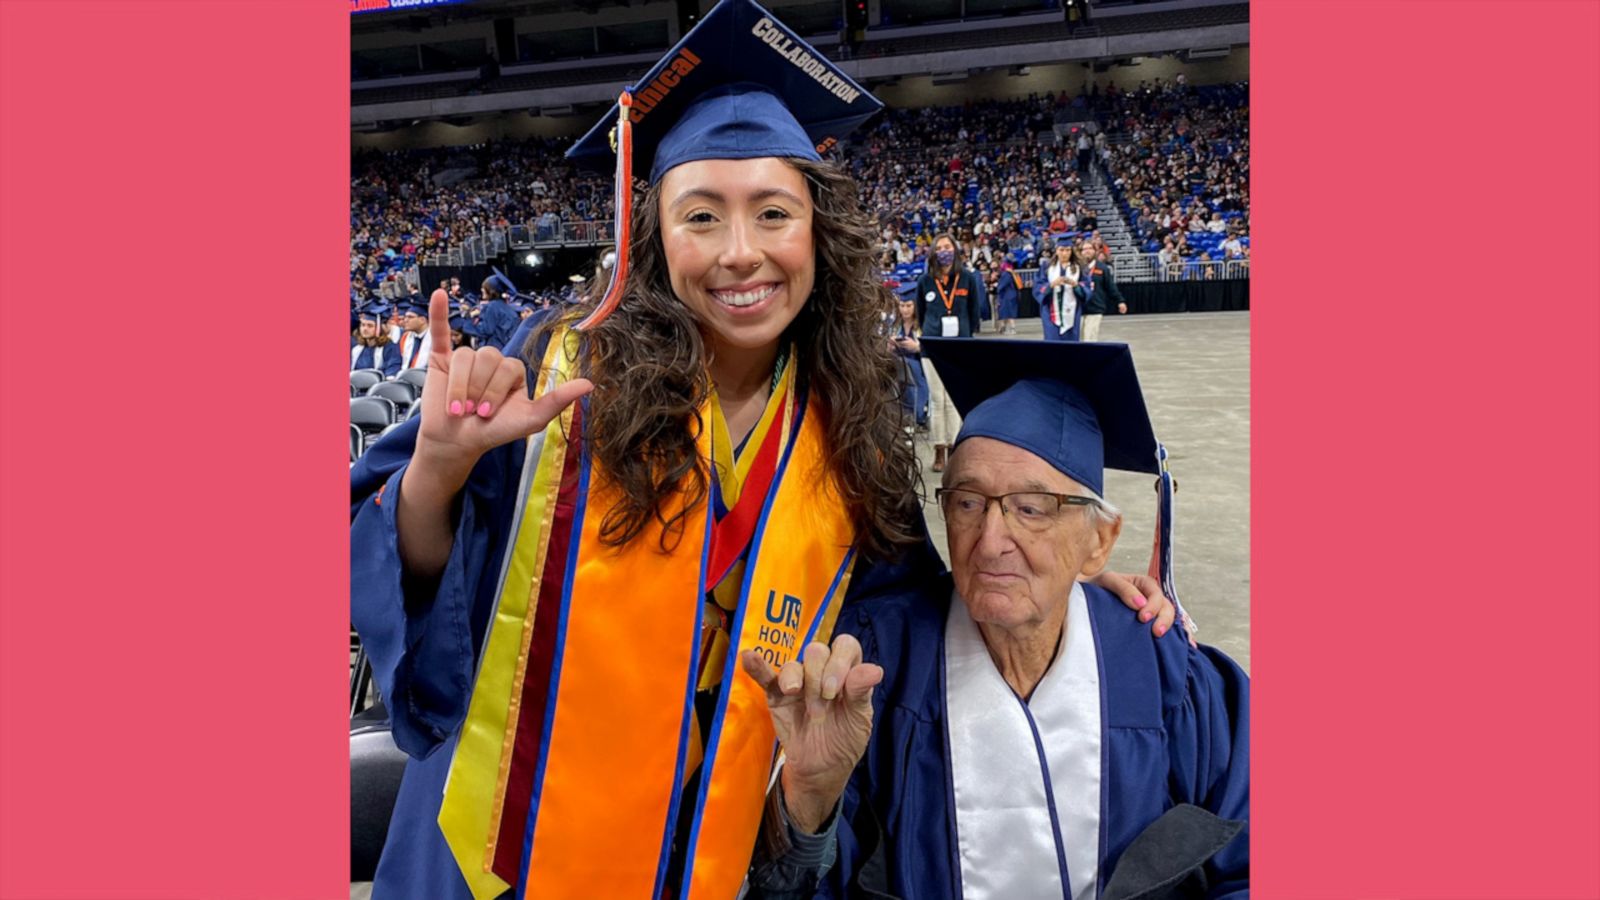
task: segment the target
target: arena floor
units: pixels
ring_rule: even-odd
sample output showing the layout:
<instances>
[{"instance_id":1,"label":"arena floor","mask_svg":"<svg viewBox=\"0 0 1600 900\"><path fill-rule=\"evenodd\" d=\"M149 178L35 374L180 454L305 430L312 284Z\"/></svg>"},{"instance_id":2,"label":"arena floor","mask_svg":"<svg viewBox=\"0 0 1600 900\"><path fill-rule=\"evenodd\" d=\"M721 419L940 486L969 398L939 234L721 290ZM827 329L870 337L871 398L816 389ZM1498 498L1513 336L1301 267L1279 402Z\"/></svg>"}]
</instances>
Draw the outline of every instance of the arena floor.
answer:
<instances>
[{"instance_id":1,"label":"arena floor","mask_svg":"<svg viewBox=\"0 0 1600 900\"><path fill-rule=\"evenodd\" d=\"M1249 671L1250 421L1249 386L1249 312L1217 312L1104 318L1100 339L1130 344L1158 438L1168 447L1171 469L1179 485L1175 500L1175 581L1182 601L1200 627L1199 640L1222 649ZM1112 558L1116 571L1145 572L1152 544L1155 502L1150 475L1107 471L1105 496L1123 510L1126 523ZM925 509L938 550L948 559L941 512L931 498L939 476L931 471L932 447L918 439L928 500ZM1039 319L1019 320L1017 338L1040 338Z\"/></svg>"}]
</instances>

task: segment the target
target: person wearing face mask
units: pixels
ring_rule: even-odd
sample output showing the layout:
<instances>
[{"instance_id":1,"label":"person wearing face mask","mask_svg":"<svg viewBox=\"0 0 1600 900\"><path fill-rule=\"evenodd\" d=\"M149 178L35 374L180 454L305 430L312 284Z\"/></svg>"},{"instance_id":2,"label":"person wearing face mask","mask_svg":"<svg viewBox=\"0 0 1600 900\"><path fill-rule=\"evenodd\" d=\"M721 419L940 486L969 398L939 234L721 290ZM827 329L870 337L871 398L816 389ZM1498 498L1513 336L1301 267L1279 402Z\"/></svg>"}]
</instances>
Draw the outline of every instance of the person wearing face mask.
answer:
<instances>
[{"instance_id":1,"label":"person wearing face mask","mask_svg":"<svg viewBox=\"0 0 1600 900\"><path fill-rule=\"evenodd\" d=\"M962 265L957 242L951 234L940 234L934 239L931 265L917 282L917 302L923 335L950 338L969 338L979 333L986 301L983 285L976 274ZM933 472L943 471L949 446L960 427L960 418L936 374L929 371L930 403L930 438L934 449Z\"/></svg>"},{"instance_id":2,"label":"person wearing face mask","mask_svg":"<svg viewBox=\"0 0 1600 900\"><path fill-rule=\"evenodd\" d=\"M832 639L833 623L846 605L921 591L941 569L919 513L916 458L904 442L899 367L879 328L891 302L872 257L876 229L848 175L820 155L882 105L751 0L722 0L567 153L576 164L615 173L616 257L604 288L548 315L505 348L448 351L446 292L431 298L433 342L421 412L377 442L352 469L352 616L408 763L374 882L374 896L457 900L514 897L737 897L748 879L770 889L820 868L834 809L809 802L831 792L870 732L870 695L880 673L853 638ZM775 729L764 689L738 666L740 653L794 673L804 650L806 712ZM1119 587L1130 608L1157 600L1138 578ZM738 59L738 80L715 60Z\"/></svg>"}]
</instances>

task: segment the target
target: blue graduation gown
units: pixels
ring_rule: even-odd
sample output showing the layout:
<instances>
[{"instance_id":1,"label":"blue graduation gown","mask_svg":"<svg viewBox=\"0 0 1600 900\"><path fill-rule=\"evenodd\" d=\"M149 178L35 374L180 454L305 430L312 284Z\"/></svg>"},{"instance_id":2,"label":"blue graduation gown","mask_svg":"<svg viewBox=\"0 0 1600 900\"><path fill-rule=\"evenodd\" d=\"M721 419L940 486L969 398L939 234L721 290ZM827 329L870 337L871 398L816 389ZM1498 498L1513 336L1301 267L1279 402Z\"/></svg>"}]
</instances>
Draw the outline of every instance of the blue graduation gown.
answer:
<instances>
[{"instance_id":1,"label":"blue graduation gown","mask_svg":"<svg viewBox=\"0 0 1600 900\"><path fill-rule=\"evenodd\" d=\"M382 372L386 378L393 378L399 373L401 364L401 353L398 345L391 343L383 347ZM351 367L351 370L376 368L373 364L375 353L373 347L364 347L356 357Z\"/></svg>"},{"instance_id":2,"label":"blue graduation gown","mask_svg":"<svg viewBox=\"0 0 1600 900\"><path fill-rule=\"evenodd\" d=\"M480 308L477 324L477 335L481 340L480 346L490 346L502 350L509 345L521 322L520 317L505 301L497 299L484 302Z\"/></svg>"},{"instance_id":3,"label":"blue graduation gown","mask_svg":"<svg viewBox=\"0 0 1600 900\"><path fill-rule=\"evenodd\" d=\"M450 761L470 698L477 659L494 606L500 564L510 538L526 443L519 440L486 453L475 466L460 496L452 551L437 586L402 583L394 508L421 421L413 417L378 441L351 469L352 530L351 541L352 621L372 662L374 677L390 714L395 742L409 757L373 885L376 900L399 897L423 900L470 900L470 895L436 823ZM849 604L907 589L907 581L941 571L931 547L925 545L919 558L896 565L859 563L843 603Z\"/></svg>"},{"instance_id":4,"label":"blue graduation gown","mask_svg":"<svg viewBox=\"0 0 1600 900\"><path fill-rule=\"evenodd\" d=\"M866 659L884 666L886 676L874 695L874 730L869 747L846 790L839 825L839 859L817 891L821 897L857 897L876 881L889 895L909 899L960 897L961 885L947 739L944 675L944 629L951 596L947 582L942 591L915 596L904 593L843 609L835 631L857 635ZM1248 820L1248 678L1228 657L1209 647L1191 648L1178 628L1157 639L1113 595L1092 585L1084 585L1101 664L1103 751L1099 890L1103 891L1122 853L1141 831L1178 803L1193 803L1225 819ZM1210 897L1248 897L1248 826L1205 866Z\"/></svg>"},{"instance_id":5,"label":"blue graduation gown","mask_svg":"<svg viewBox=\"0 0 1600 900\"><path fill-rule=\"evenodd\" d=\"M1033 292L1040 306L1040 316L1044 333L1044 341L1077 341L1083 306L1081 299L1076 303L1072 322L1066 329L1058 328L1051 318L1051 291L1048 275L1048 265L1040 268L1033 286Z\"/></svg>"},{"instance_id":6,"label":"blue graduation gown","mask_svg":"<svg viewBox=\"0 0 1600 900\"><path fill-rule=\"evenodd\" d=\"M1019 313L1018 292L1015 274L1008 272L1002 272L998 282L997 290L998 318L1003 319L1016 319Z\"/></svg>"}]
</instances>

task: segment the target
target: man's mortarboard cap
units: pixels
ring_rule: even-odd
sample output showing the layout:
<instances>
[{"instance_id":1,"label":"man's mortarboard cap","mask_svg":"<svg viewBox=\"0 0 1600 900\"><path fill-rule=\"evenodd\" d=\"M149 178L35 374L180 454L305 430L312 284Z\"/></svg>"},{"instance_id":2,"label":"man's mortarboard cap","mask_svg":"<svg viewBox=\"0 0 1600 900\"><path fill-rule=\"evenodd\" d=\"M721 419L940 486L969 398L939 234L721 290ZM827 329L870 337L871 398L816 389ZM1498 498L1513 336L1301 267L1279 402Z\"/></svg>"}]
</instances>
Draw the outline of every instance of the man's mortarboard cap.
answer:
<instances>
[{"instance_id":1,"label":"man's mortarboard cap","mask_svg":"<svg viewBox=\"0 0 1600 900\"><path fill-rule=\"evenodd\" d=\"M1104 468L1159 474L1158 447L1128 346L1114 343L967 340L934 338L923 341L924 352L930 357L964 422L955 444L971 437L989 437L1033 452L1077 482L1102 495Z\"/></svg>"},{"instance_id":2,"label":"man's mortarboard cap","mask_svg":"<svg viewBox=\"0 0 1600 900\"><path fill-rule=\"evenodd\" d=\"M1179 602L1172 574L1173 481L1166 464L1167 451L1156 439L1127 344L924 338L921 349L933 363L963 422L954 446L971 437L988 437L1034 453L1076 482L1104 497L1104 468L1158 475L1157 557L1160 581L1191 635L1196 627Z\"/></svg>"}]
</instances>

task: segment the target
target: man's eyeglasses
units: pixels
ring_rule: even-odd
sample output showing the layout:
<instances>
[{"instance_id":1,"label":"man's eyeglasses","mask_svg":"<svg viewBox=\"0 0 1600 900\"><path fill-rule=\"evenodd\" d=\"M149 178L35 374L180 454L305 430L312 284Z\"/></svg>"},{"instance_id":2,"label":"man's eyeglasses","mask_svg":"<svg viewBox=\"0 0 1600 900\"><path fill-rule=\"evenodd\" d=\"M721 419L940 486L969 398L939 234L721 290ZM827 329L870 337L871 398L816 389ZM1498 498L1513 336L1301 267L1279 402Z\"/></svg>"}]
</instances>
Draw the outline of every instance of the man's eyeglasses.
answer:
<instances>
[{"instance_id":1,"label":"man's eyeglasses","mask_svg":"<svg viewBox=\"0 0 1600 900\"><path fill-rule=\"evenodd\" d=\"M1067 506L1100 506L1099 501L1091 497L1041 492L1016 492L993 496L972 490L939 488L935 494L948 523L962 529L978 527L986 516L990 502L999 502L1003 514L1027 530L1036 532L1046 530L1059 519L1063 508Z\"/></svg>"}]
</instances>

